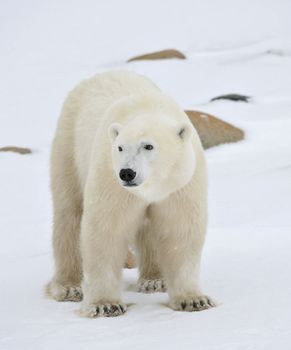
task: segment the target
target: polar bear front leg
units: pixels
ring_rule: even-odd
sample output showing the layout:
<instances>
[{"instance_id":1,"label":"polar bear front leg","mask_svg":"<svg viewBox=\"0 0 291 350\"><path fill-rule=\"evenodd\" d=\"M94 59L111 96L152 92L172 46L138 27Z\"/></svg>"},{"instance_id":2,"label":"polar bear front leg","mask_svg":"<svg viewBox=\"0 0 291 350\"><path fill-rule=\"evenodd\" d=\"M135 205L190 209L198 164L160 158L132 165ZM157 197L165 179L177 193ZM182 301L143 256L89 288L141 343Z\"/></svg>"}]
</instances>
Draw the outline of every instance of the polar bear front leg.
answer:
<instances>
[{"instance_id":1,"label":"polar bear front leg","mask_svg":"<svg viewBox=\"0 0 291 350\"><path fill-rule=\"evenodd\" d=\"M195 243L195 239L189 239L182 243L183 238L178 238L176 232L168 232L167 237L160 245L160 259L163 272L166 279L170 301L169 305L172 309L182 311L201 311L209 308L215 306L215 302L201 291L199 281L200 260L202 247ZM196 232L192 232L191 235L194 236Z\"/></svg>"},{"instance_id":2,"label":"polar bear front leg","mask_svg":"<svg viewBox=\"0 0 291 350\"><path fill-rule=\"evenodd\" d=\"M81 247L84 277L82 282L83 300L81 307L80 314L87 317L110 316L117 316L123 314L126 310L126 306L121 301L121 274L127 251L127 242L126 237L123 237L114 218L114 222L110 217L98 220L98 216L97 212L93 215L85 211L83 219L81 234Z\"/></svg>"},{"instance_id":3,"label":"polar bear front leg","mask_svg":"<svg viewBox=\"0 0 291 350\"><path fill-rule=\"evenodd\" d=\"M177 210L172 215L170 210L175 207L172 205L165 205L161 204L154 207L152 218L156 233L159 238L157 241L159 254L159 260L162 272L165 278L170 299L169 305L172 309L182 311L201 311L215 306L215 302L201 291L199 281L199 275L201 255L204 241L205 229L205 224L203 221L203 213L201 217L193 215L199 206L188 212L182 213Z\"/></svg>"},{"instance_id":4,"label":"polar bear front leg","mask_svg":"<svg viewBox=\"0 0 291 350\"><path fill-rule=\"evenodd\" d=\"M85 201L84 210L81 227L81 253L82 257L84 278L82 283L83 299L81 306L80 315L88 317L96 317L103 316L108 317L122 315L126 310L126 306L121 300L121 283L122 269L126 260L128 245L128 234L136 230L135 226L140 220L138 206L127 198L118 196L118 190L112 196L108 196L102 200L94 202Z\"/></svg>"}]
</instances>

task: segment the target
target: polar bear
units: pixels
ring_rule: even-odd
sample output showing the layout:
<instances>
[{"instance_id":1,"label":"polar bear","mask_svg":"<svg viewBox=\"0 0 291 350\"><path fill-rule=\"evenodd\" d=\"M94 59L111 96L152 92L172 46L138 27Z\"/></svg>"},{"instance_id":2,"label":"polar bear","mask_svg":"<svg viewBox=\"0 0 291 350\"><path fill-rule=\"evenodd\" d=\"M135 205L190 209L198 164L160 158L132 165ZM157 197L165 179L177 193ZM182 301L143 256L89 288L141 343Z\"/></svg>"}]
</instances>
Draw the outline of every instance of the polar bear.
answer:
<instances>
[{"instance_id":1,"label":"polar bear","mask_svg":"<svg viewBox=\"0 0 291 350\"><path fill-rule=\"evenodd\" d=\"M63 106L52 147L51 158L51 185L53 201L53 243L55 263L55 275L47 286L47 294L59 301L82 301L80 314L89 317L122 315L127 309L121 298L121 275L129 244L134 241L138 257L139 277L137 288L139 292L169 291L169 307L175 310L188 311L200 311L216 305L212 299L202 293L199 284L199 268L207 221L207 181L203 150L197 133L183 110L148 79L132 72L116 71L99 74L81 83L70 93Z\"/></svg>"}]
</instances>

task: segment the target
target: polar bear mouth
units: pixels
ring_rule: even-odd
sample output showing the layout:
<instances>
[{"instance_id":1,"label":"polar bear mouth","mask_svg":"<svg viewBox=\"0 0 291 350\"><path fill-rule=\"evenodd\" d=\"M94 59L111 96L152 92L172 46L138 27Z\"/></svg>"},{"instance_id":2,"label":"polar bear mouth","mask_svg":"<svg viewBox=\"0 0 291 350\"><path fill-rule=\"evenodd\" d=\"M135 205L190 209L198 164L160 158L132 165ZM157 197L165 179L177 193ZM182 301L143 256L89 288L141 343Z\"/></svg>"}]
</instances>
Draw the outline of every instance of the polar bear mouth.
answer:
<instances>
[{"instance_id":1,"label":"polar bear mouth","mask_svg":"<svg viewBox=\"0 0 291 350\"><path fill-rule=\"evenodd\" d=\"M123 184L123 186L128 187L132 187L139 186L135 183L129 182L127 182Z\"/></svg>"}]
</instances>

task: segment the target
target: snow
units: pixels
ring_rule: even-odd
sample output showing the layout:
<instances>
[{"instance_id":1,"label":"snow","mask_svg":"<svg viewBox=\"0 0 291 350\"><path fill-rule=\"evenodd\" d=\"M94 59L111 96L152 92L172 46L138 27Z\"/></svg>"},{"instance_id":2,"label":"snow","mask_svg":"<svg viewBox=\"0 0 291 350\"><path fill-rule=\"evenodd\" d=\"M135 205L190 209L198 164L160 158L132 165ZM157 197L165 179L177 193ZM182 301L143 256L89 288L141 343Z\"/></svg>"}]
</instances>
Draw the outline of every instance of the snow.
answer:
<instances>
[{"instance_id":1,"label":"snow","mask_svg":"<svg viewBox=\"0 0 291 350\"><path fill-rule=\"evenodd\" d=\"M127 349L175 349L256 350L289 349L291 345L291 306L290 302L291 192L291 2L286 0L260 1L170 1L166 2L148 1L56 1L43 2L32 0L22 2L11 0L0 3L0 41L1 45L0 88L0 146L11 145L31 147L35 153L23 156L11 153L0 153L0 270L0 348L4 350L19 349ZM214 114L246 130L246 140L236 144L220 146L206 151L209 170L209 226L201 273L204 290L220 302L217 308L198 313L175 312L166 307L167 294L146 295L135 293L132 289L138 273L134 270L124 270L124 299L130 306L127 314L120 318L88 320L76 316L77 303L56 303L43 297L42 288L52 274L51 225L52 214L49 189L49 149L59 111L65 95L79 81L101 71L120 68L132 70L146 75L187 109L193 108ZM132 56L171 47L179 49L187 55L187 60L124 62ZM226 93L239 93L253 96L250 104L221 101L207 103L211 98Z\"/></svg>"}]
</instances>

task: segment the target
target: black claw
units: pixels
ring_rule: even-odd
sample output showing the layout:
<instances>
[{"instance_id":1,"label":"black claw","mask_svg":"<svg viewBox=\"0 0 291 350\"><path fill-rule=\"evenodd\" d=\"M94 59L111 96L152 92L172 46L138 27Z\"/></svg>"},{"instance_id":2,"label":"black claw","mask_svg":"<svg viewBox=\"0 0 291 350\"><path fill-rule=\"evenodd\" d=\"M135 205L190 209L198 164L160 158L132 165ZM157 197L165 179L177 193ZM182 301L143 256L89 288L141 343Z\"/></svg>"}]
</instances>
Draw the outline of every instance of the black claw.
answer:
<instances>
[{"instance_id":1,"label":"black claw","mask_svg":"<svg viewBox=\"0 0 291 350\"><path fill-rule=\"evenodd\" d=\"M98 306L96 308L96 314L99 314L100 310Z\"/></svg>"},{"instance_id":2,"label":"black claw","mask_svg":"<svg viewBox=\"0 0 291 350\"><path fill-rule=\"evenodd\" d=\"M200 305L196 302L193 301L193 305L194 309L199 309Z\"/></svg>"},{"instance_id":3,"label":"black claw","mask_svg":"<svg viewBox=\"0 0 291 350\"><path fill-rule=\"evenodd\" d=\"M124 313L125 311L124 307L121 305L119 305L121 312Z\"/></svg>"},{"instance_id":4,"label":"black claw","mask_svg":"<svg viewBox=\"0 0 291 350\"><path fill-rule=\"evenodd\" d=\"M104 313L108 313L109 311L107 306L104 306Z\"/></svg>"},{"instance_id":5,"label":"black claw","mask_svg":"<svg viewBox=\"0 0 291 350\"><path fill-rule=\"evenodd\" d=\"M202 307L206 306L205 302L202 300L200 300L200 306Z\"/></svg>"},{"instance_id":6,"label":"black claw","mask_svg":"<svg viewBox=\"0 0 291 350\"><path fill-rule=\"evenodd\" d=\"M122 313L121 306L119 305L116 306L118 314L121 314Z\"/></svg>"},{"instance_id":7,"label":"black claw","mask_svg":"<svg viewBox=\"0 0 291 350\"><path fill-rule=\"evenodd\" d=\"M66 293L64 299L67 299L69 295L70 290L69 289L68 287L66 290Z\"/></svg>"},{"instance_id":8,"label":"black claw","mask_svg":"<svg viewBox=\"0 0 291 350\"><path fill-rule=\"evenodd\" d=\"M115 312L120 310L118 310L118 306L116 305L112 305L111 308L111 312L113 313L117 313Z\"/></svg>"},{"instance_id":9,"label":"black claw","mask_svg":"<svg viewBox=\"0 0 291 350\"><path fill-rule=\"evenodd\" d=\"M184 300L181 304L183 310L185 310L186 306L186 302Z\"/></svg>"}]
</instances>

